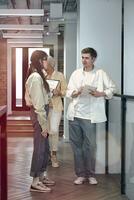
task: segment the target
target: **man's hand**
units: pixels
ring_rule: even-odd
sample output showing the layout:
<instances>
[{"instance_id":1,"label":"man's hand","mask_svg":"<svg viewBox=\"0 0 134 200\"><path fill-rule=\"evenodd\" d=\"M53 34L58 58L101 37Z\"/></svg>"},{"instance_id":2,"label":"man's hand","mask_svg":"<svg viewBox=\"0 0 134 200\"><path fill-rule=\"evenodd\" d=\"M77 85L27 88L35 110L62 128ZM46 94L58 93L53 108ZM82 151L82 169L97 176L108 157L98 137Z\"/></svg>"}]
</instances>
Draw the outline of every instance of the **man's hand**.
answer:
<instances>
[{"instance_id":1,"label":"man's hand","mask_svg":"<svg viewBox=\"0 0 134 200\"><path fill-rule=\"evenodd\" d=\"M96 90L94 91L90 91L92 92L88 93L95 97L105 97L107 95L103 92L100 92Z\"/></svg>"},{"instance_id":2,"label":"man's hand","mask_svg":"<svg viewBox=\"0 0 134 200\"><path fill-rule=\"evenodd\" d=\"M82 87L77 91L73 91L73 92L71 96L73 98L75 98L79 96L82 92Z\"/></svg>"}]
</instances>

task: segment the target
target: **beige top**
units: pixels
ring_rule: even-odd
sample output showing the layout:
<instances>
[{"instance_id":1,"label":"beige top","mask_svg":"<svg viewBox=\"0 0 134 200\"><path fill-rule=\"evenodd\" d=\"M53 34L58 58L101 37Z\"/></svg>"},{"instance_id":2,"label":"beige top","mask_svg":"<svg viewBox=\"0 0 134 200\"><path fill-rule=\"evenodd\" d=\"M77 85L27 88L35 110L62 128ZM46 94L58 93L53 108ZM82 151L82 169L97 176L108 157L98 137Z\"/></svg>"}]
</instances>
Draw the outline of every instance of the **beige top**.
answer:
<instances>
[{"instance_id":1,"label":"beige top","mask_svg":"<svg viewBox=\"0 0 134 200\"><path fill-rule=\"evenodd\" d=\"M37 118L42 129L42 131L45 131L48 127L47 118L45 109L45 105L48 104L48 95L44 87L43 81L41 77L38 72L33 72L28 78L26 82L26 90L25 97L26 103L29 107L30 106L29 102L34 107L35 111L37 114Z\"/></svg>"},{"instance_id":2,"label":"beige top","mask_svg":"<svg viewBox=\"0 0 134 200\"><path fill-rule=\"evenodd\" d=\"M54 71L49 79L55 80L59 80L59 83L57 87L59 90L60 88L61 96L53 96L51 99L52 106L54 111L62 111L63 109L62 99L61 98L65 96L67 87L67 84L64 76L63 73L56 71Z\"/></svg>"}]
</instances>

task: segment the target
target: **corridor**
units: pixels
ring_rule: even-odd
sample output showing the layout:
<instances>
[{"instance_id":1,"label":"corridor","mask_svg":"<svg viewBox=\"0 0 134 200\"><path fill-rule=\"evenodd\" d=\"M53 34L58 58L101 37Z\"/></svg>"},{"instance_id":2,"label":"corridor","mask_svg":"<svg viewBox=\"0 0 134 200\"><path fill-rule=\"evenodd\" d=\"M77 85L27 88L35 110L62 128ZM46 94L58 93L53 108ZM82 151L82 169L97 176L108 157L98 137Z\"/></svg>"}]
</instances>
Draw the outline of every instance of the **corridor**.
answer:
<instances>
[{"instance_id":1,"label":"corridor","mask_svg":"<svg viewBox=\"0 0 134 200\"><path fill-rule=\"evenodd\" d=\"M67 200L126 200L128 199L120 194L120 179L119 175L97 175L97 177L99 184L96 186L89 185L88 183L82 184L84 185L77 186L73 184L73 180L75 179L75 175L73 169L73 157L71 148L69 143L61 140L59 144L59 152L60 168L53 168L49 165L48 171L49 175L52 179L56 181L56 185L52 187L52 193L42 193L30 192L29 190L32 178L29 175L30 165L32 153L32 137L19 137L17 138L13 137L8 139L8 200Z\"/></svg>"}]
</instances>

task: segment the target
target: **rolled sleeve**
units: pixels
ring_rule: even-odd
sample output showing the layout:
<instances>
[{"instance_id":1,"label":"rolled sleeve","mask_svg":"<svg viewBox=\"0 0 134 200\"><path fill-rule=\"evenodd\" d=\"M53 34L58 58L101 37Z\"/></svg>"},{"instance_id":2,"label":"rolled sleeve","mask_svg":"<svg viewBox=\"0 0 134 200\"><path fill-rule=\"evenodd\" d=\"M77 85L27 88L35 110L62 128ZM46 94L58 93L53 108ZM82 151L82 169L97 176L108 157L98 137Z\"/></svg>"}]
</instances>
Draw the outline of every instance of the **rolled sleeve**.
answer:
<instances>
[{"instance_id":1,"label":"rolled sleeve","mask_svg":"<svg viewBox=\"0 0 134 200\"><path fill-rule=\"evenodd\" d=\"M78 90L79 89L75 86L76 84L75 85L76 81L76 77L74 77L74 73L73 73L70 78L67 89L66 96L67 97L71 99L72 99L72 94L73 92Z\"/></svg>"},{"instance_id":2,"label":"rolled sleeve","mask_svg":"<svg viewBox=\"0 0 134 200\"><path fill-rule=\"evenodd\" d=\"M65 78L63 74L61 77L61 93L62 97L64 97L66 93L67 87L66 79Z\"/></svg>"},{"instance_id":3,"label":"rolled sleeve","mask_svg":"<svg viewBox=\"0 0 134 200\"><path fill-rule=\"evenodd\" d=\"M106 95L106 99L110 99L113 97L113 93L114 95L117 91L117 88L115 84L111 78L106 74L107 73L103 71L103 75L104 85L104 91Z\"/></svg>"}]
</instances>

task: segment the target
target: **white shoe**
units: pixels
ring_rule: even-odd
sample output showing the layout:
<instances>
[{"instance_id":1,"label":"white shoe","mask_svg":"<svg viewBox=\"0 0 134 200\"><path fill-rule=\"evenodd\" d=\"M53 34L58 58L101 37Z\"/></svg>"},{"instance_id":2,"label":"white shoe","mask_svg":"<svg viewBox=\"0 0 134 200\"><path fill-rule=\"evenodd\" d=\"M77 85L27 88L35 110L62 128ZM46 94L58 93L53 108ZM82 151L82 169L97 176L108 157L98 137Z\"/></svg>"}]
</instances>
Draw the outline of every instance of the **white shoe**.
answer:
<instances>
[{"instance_id":1,"label":"white shoe","mask_svg":"<svg viewBox=\"0 0 134 200\"><path fill-rule=\"evenodd\" d=\"M99 182L95 179L97 178L91 177L87 180L89 180L89 184L93 185L97 185L98 183Z\"/></svg>"},{"instance_id":2,"label":"white shoe","mask_svg":"<svg viewBox=\"0 0 134 200\"><path fill-rule=\"evenodd\" d=\"M74 182L74 184L79 185L83 184L85 181L85 177L78 177Z\"/></svg>"},{"instance_id":3,"label":"white shoe","mask_svg":"<svg viewBox=\"0 0 134 200\"><path fill-rule=\"evenodd\" d=\"M42 183L46 186L54 186L55 185L55 181L52 180L47 177L44 177L42 181Z\"/></svg>"},{"instance_id":4,"label":"white shoe","mask_svg":"<svg viewBox=\"0 0 134 200\"><path fill-rule=\"evenodd\" d=\"M59 167L59 163L57 159L57 156L56 155L52 155L51 157L52 167L56 167L54 168Z\"/></svg>"}]
</instances>

